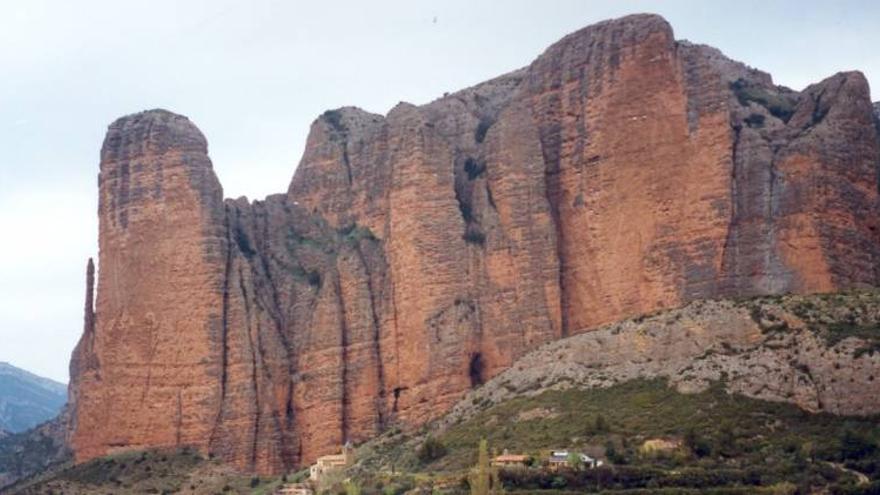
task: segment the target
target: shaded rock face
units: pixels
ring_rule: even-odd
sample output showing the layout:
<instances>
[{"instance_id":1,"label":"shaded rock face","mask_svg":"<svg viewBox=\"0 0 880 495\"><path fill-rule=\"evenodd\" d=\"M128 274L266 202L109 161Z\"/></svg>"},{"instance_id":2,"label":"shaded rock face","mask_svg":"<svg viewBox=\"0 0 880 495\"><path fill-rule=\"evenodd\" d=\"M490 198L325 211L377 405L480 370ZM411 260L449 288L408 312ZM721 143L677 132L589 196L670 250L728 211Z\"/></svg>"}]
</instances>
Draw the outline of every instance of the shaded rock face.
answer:
<instances>
[{"instance_id":1,"label":"shaded rock face","mask_svg":"<svg viewBox=\"0 0 880 495\"><path fill-rule=\"evenodd\" d=\"M798 93L773 85L770 76L727 59L715 49L676 41L668 24L658 16L638 15L590 26L559 41L528 67L419 107L401 103L384 117L349 107L327 112L312 125L304 156L286 193L262 201L224 200L201 134L186 118L158 110L126 117L111 125L103 147L100 178L100 269L93 315L88 301L85 334L73 358L74 448L78 461L122 449L188 444L249 470L275 472L308 462L348 441L363 441L393 424L413 428L446 412L467 391L496 375L536 346L620 319L701 298L818 291L877 285L877 172L880 148L866 80L859 73L841 73Z\"/></svg>"}]
</instances>

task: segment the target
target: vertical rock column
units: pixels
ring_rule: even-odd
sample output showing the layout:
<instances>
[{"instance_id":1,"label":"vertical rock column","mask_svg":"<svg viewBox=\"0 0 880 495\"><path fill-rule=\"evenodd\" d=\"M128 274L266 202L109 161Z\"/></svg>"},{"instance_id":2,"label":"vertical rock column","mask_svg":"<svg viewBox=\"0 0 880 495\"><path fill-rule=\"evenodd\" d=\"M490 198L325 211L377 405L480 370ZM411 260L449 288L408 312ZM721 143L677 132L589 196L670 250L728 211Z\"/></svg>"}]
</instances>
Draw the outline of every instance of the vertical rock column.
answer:
<instances>
[{"instance_id":1,"label":"vertical rock column","mask_svg":"<svg viewBox=\"0 0 880 495\"><path fill-rule=\"evenodd\" d=\"M547 175L547 188L558 226L562 317L564 331L574 333L625 317L679 304L690 297L709 295L720 266L729 217L731 144L727 109L719 105L692 110L686 78L671 28L660 16L638 15L595 25L562 39L534 62L528 72L533 111L539 129ZM707 79L705 91L711 94L720 81Z\"/></svg>"},{"instance_id":2,"label":"vertical rock column","mask_svg":"<svg viewBox=\"0 0 880 495\"><path fill-rule=\"evenodd\" d=\"M86 372L77 371L73 383L77 423L71 442L78 462L116 451L188 444L206 450L219 408L224 380L225 307L223 298L227 253L222 191L212 169L203 135L184 117L157 110L125 117L110 125L102 150L99 180L100 253L97 301L93 320L75 354L73 363L91 363Z\"/></svg>"}]
</instances>

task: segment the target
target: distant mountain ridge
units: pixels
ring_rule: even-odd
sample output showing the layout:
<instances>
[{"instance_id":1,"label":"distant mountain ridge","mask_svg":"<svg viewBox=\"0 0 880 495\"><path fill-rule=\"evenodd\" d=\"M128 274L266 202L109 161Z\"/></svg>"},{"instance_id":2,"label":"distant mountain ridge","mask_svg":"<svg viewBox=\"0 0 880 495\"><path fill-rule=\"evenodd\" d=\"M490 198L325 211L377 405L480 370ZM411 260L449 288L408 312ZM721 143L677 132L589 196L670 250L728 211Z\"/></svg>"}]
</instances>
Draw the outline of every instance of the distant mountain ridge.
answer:
<instances>
[{"instance_id":1,"label":"distant mountain ridge","mask_svg":"<svg viewBox=\"0 0 880 495\"><path fill-rule=\"evenodd\" d=\"M7 435L3 432L14 433L26 430L55 417L67 401L67 385L34 374L18 368L8 363L0 362L0 438Z\"/></svg>"}]
</instances>

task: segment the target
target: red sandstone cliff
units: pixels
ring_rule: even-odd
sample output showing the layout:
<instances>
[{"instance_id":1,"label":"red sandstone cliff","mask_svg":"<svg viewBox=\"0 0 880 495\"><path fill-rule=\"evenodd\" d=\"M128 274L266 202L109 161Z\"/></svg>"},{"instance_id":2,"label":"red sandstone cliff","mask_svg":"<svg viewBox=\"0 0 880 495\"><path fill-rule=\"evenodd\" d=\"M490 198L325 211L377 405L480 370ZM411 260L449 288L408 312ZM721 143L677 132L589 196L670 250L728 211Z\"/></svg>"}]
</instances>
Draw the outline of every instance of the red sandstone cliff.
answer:
<instances>
[{"instance_id":1,"label":"red sandstone cliff","mask_svg":"<svg viewBox=\"0 0 880 495\"><path fill-rule=\"evenodd\" d=\"M100 177L100 269L94 315L87 303L86 331L72 361L75 428L70 441L79 461L120 449L189 444L247 469L269 472L310 461L348 440L362 441L394 423L414 427L447 411L466 391L498 373L537 345L612 321L699 298L816 291L878 285L878 133L867 83L859 72L837 74L799 93L772 85L771 76L729 60L712 48L676 41L668 24L658 16L638 15L590 26L554 44L528 67L419 107L401 103L385 117L349 107L327 112L314 122L304 155L287 193L261 201L223 200L201 133L184 117L158 110L125 117L111 125L102 150Z\"/></svg>"}]
</instances>

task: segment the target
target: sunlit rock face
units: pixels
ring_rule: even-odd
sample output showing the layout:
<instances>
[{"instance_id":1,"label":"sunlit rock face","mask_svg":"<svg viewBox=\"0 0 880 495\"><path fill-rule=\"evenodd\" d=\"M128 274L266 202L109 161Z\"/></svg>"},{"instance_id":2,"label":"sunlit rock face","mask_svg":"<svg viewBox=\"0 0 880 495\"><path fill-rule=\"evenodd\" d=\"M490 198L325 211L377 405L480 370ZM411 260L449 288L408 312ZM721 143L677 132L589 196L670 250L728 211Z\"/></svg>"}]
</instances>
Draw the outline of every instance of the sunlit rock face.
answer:
<instances>
[{"instance_id":1,"label":"sunlit rock face","mask_svg":"<svg viewBox=\"0 0 880 495\"><path fill-rule=\"evenodd\" d=\"M669 25L659 16L637 15L594 25L563 38L525 68L420 106L401 103L383 117L350 107L326 112L313 123L304 155L287 192L261 201L224 200L201 133L184 117L157 110L125 117L111 125L102 151L100 177L100 251L97 296L73 361L74 429L71 442L79 461L115 451L189 444L251 471L278 472L309 462L349 441L362 441L391 426L416 427L444 413L470 389L506 369L520 356L544 343L627 317L704 298L824 291L877 285L880 256L877 227L878 131L866 81L860 73L839 73L799 93L773 84L769 75L728 59L713 48L676 41Z\"/></svg>"}]
</instances>

